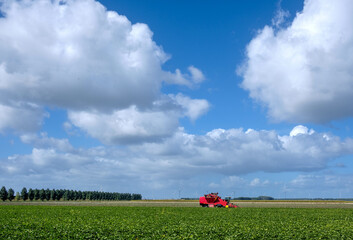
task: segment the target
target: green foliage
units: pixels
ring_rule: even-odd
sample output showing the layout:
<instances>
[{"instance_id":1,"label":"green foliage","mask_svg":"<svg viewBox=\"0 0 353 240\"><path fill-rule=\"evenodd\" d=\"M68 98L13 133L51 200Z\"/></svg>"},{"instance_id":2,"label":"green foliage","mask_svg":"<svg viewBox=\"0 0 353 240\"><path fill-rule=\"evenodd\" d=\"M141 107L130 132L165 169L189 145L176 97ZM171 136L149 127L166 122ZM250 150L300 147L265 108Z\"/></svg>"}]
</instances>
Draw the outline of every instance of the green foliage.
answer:
<instances>
[{"instance_id":1,"label":"green foliage","mask_svg":"<svg viewBox=\"0 0 353 240\"><path fill-rule=\"evenodd\" d=\"M24 187L21 192L21 199L25 201L28 199L28 193L26 188Z\"/></svg>"},{"instance_id":2,"label":"green foliage","mask_svg":"<svg viewBox=\"0 0 353 240\"><path fill-rule=\"evenodd\" d=\"M39 200L40 196L39 191L39 189L35 189L34 192L34 200Z\"/></svg>"},{"instance_id":3,"label":"green foliage","mask_svg":"<svg viewBox=\"0 0 353 240\"><path fill-rule=\"evenodd\" d=\"M50 192L50 199L54 201L57 200L57 193L55 189L52 189Z\"/></svg>"},{"instance_id":4,"label":"green foliage","mask_svg":"<svg viewBox=\"0 0 353 240\"><path fill-rule=\"evenodd\" d=\"M274 200L274 198L269 196L259 196L257 197L244 197L232 198L235 200Z\"/></svg>"},{"instance_id":5,"label":"green foliage","mask_svg":"<svg viewBox=\"0 0 353 240\"><path fill-rule=\"evenodd\" d=\"M13 194L15 194L13 189L11 187L8 191L8 200L11 201L15 198L15 195Z\"/></svg>"},{"instance_id":6,"label":"green foliage","mask_svg":"<svg viewBox=\"0 0 353 240\"><path fill-rule=\"evenodd\" d=\"M39 199L42 201L44 201L46 194L45 196L45 191L46 190L42 189L40 190L39 191Z\"/></svg>"},{"instance_id":7,"label":"green foliage","mask_svg":"<svg viewBox=\"0 0 353 240\"><path fill-rule=\"evenodd\" d=\"M162 207L105 207L51 206L0 206L0 239L353 239L353 209L327 209L251 208L229 209Z\"/></svg>"},{"instance_id":8,"label":"green foliage","mask_svg":"<svg viewBox=\"0 0 353 240\"><path fill-rule=\"evenodd\" d=\"M87 191L81 191L61 189L57 190L53 189L51 190L47 188L46 190L42 189L35 189L29 188L28 193L26 188L24 187L21 192L21 194L18 198L16 194L16 199L18 202L21 198L24 202L28 199L31 201L35 200L48 201L53 200L51 201L59 200L63 199L65 201L74 200L72 201L83 200L110 200L114 201L119 200L142 200L142 194L137 194L109 192ZM14 190L12 188L11 191L12 197L8 194L5 187L3 186L0 191L0 199L4 201L9 199L10 201L14 199L13 195Z\"/></svg>"},{"instance_id":9,"label":"green foliage","mask_svg":"<svg viewBox=\"0 0 353 240\"><path fill-rule=\"evenodd\" d=\"M34 192L32 188L29 188L28 193L28 197L30 201L33 201L34 197Z\"/></svg>"},{"instance_id":10,"label":"green foliage","mask_svg":"<svg viewBox=\"0 0 353 240\"><path fill-rule=\"evenodd\" d=\"M259 200L274 200L274 198L269 196L260 196L256 199Z\"/></svg>"},{"instance_id":11,"label":"green foliage","mask_svg":"<svg viewBox=\"0 0 353 240\"><path fill-rule=\"evenodd\" d=\"M18 192L16 192L15 199L16 201L20 201L20 193Z\"/></svg>"},{"instance_id":12,"label":"green foliage","mask_svg":"<svg viewBox=\"0 0 353 240\"><path fill-rule=\"evenodd\" d=\"M49 189L47 188L45 191L45 198L48 202L49 201L51 197L51 193Z\"/></svg>"},{"instance_id":13,"label":"green foliage","mask_svg":"<svg viewBox=\"0 0 353 240\"><path fill-rule=\"evenodd\" d=\"M0 199L3 201L7 200L8 196L8 193L5 186L3 186L0 191Z\"/></svg>"}]
</instances>

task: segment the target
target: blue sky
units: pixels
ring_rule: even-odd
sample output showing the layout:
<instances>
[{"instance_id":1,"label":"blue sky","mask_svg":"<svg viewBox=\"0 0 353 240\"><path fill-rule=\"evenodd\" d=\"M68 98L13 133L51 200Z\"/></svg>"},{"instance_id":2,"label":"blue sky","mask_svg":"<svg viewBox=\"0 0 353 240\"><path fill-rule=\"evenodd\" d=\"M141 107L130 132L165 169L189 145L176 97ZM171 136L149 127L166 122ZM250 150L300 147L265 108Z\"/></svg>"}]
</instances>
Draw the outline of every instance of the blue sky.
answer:
<instances>
[{"instance_id":1,"label":"blue sky","mask_svg":"<svg viewBox=\"0 0 353 240\"><path fill-rule=\"evenodd\" d=\"M24 186L28 188L58 188L141 193L146 198L196 197L212 190L231 197L269 195L277 198L292 197L353 197L353 135L352 130L353 102L353 32L351 28L353 5L349 0L330 2L322 0L293 1L289 0L275 1L145 1L141 0L107 1L79 0L55 1L20 1L2 0L0 24L0 184L18 191Z\"/></svg>"}]
</instances>

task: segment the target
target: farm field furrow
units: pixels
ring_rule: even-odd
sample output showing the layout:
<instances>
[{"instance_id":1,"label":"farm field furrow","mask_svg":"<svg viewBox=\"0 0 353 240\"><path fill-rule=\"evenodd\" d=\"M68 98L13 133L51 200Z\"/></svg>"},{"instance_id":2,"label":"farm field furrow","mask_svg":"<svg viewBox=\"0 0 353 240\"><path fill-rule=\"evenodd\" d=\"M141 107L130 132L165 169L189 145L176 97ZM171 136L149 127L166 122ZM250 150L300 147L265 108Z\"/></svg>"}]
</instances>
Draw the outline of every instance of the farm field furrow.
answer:
<instances>
[{"instance_id":1,"label":"farm field furrow","mask_svg":"<svg viewBox=\"0 0 353 240\"><path fill-rule=\"evenodd\" d=\"M1 205L0 210L0 239L269 239L273 238L282 239L353 239L353 209L291 208L251 208L229 209L166 207L121 207L99 206L29 206Z\"/></svg>"}]
</instances>

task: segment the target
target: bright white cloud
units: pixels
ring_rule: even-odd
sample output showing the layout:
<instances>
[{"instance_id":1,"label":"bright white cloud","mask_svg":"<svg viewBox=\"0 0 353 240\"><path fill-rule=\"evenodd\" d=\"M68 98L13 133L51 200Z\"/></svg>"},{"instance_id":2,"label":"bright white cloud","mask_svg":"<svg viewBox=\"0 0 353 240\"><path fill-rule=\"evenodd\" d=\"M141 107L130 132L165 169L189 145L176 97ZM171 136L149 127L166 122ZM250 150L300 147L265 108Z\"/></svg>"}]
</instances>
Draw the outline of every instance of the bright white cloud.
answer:
<instances>
[{"instance_id":1,"label":"bright white cloud","mask_svg":"<svg viewBox=\"0 0 353 240\"><path fill-rule=\"evenodd\" d=\"M183 74L178 69L173 73L162 70L161 66L170 57L152 40L153 34L146 24L140 23L133 24L124 16L112 11L107 11L105 7L95 0L39 1L29 1L6 1L0 6L3 16L0 21L0 112L7 116L0 120L0 130L8 128L23 130L34 129L43 116L40 110L35 111L14 106L21 105L38 106L38 109L48 107L58 107L69 111L70 119L90 135L106 142L127 142L134 138L149 139L169 135L177 128L178 118L185 114L172 114L176 107L171 104L172 109L156 109L155 102L165 97L161 92L161 82L185 85L191 87L198 84L204 80L204 75L200 70L192 66L189 67L190 74ZM188 99L187 114L193 121L207 110L208 104L205 100L196 100ZM14 118L21 113L27 117L26 123L22 124L24 118ZM103 132L92 129L93 125Z\"/></svg>"},{"instance_id":2,"label":"bright white cloud","mask_svg":"<svg viewBox=\"0 0 353 240\"><path fill-rule=\"evenodd\" d=\"M353 116L353 70L353 29L350 25L353 21L353 2L349 0L330 1L322 0L305 0L303 12L297 14L290 26L283 29L275 29L269 26L263 28L247 47L247 59L242 67L237 70L244 79L241 86L250 92L252 98L268 107L270 117L278 121L301 122L326 122L340 118ZM278 16L276 21L282 19L283 14Z\"/></svg>"},{"instance_id":3,"label":"bright white cloud","mask_svg":"<svg viewBox=\"0 0 353 240\"><path fill-rule=\"evenodd\" d=\"M179 125L178 119L185 116L194 121L203 114L207 112L210 104L205 100L201 99L192 99L181 94L175 95L164 96L162 99L153 103L153 107L148 109L140 109L135 106L121 110L116 110L111 113L105 113L94 111L69 111L68 117L71 123L76 126L87 132L90 136L98 139L102 142L108 144L121 144L159 141L167 137L171 137L178 129ZM71 127L70 123L66 123L66 128Z\"/></svg>"},{"instance_id":4,"label":"bright white cloud","mask_svg":"<svg viewBox=\"0 0 353 240\"><path fill-rule=\"evenodd\" d=\"M168 59L163 51L152 39L153 34L146 24L131 24L127 18L116 13L108 11L98 2L91 0L79 1L69 0L64 2L60 1L12 1L2 7L5 17L0 19L0 26L2 30L0 34L1 92L5 93L7 97L16 98L41 104L59 106L67 108L106 108L127 107L132 104L144 105L148 104L158 96L162 76L161 64Z\"/></svg>"},{"instance_id":5,"label":"bright white cloud","mask_svg":"<svg viewBox=\"0 0 353 240\"><path fill-rule=\"evenodd\" d=\"M39 136L31 135L25 135L21 137L22 141L34 146L32 153L25 155L14 155L2 161L1 170L3 174L1 180L10 174L14 179L17 173L23 176L30 176L34 179L46 179L46 183L58 181L64 184L71 184L73 179L79 179L86 189L93 184L100 184L113 189L137 189L142 192L166 190L179 182L185 183L192 180L193 184L190 183L190 189L212 186L227 189L233 188L241 189L244 185L255 189L272 185L276 183L257 177L249 180L240 175L257 172L278 173L288 171L312 171L326 168L331 159L352 154L353 144L353 139L342 140L335 136L324 137L329 134L320 133L291 135L279 135L274 131L245 131L241 129L215 130L205 135L190 135L180 129L177 133L161 142L138 144L123 148L109 147L98 147L87 149L73 148L66 139L58 139L48 138L45 133ZM293 180L288 188L303 185L306 178Z\"/></svg>"},{"instance_id":6,"label":"bright white cloud","mask_svg":"<svg viewBox=\"0 0 353 240\"><path fill-rule=\"evenodd\" d=\"M294 171L304 171L315 170L325 168L328 162L333 158L352 153L353 141L352 139L341 140L335 136L328 138L326 133L299 134L294 136L286 135L281 136L274 131L244 131L241 129L228 129L230 130L216 129L202 136L192 135L181 132L166 140L161 143L147 143L142 146L134 146L134 152L144 153L144 156L155 156L152 158L163 155L162 159L172 165L176 164L174 170L179 167L183 169L186 167L191 170L190 174L208 172L220 173L227 175L241 174L259 171L271 172ZM182 170L183 174L186 176L188 171Z\"/></svg>"},{"instance_id":7,"label":"bright white cloud","mask_svg":"<svg viewBox=\"0 0 353 240\"><path fill-rule=\"evenodd\" d=\"M311 129L309 132L308 128L302 125L297 125L299 126L295 126L290 133L290 136L293 137L298 135L299 134L313 134L314 132L315 131Z\"/></svg>"},{"instance_id":8,"label":"bright white cloud","mask_svg":"<svg viewBox=\"0 0 353 240\"><path fill-rule=\"evenodd\" d=\"M106 114L98 112L89 112L85 111L79 112L69 111L69 120L76 126L84 130L91 136L98 139L104 143L108 144L125 143L134 143L144 141L154 141L171 135L178 127L178 117L173 111L140 111L134 106L127 109L116 111L111 114Z\"/></svg>"},{"instance_id":9,"label":"bright white cloud","mask_svg":"<svg viewBox=\"0 0 353 240\"><path fill-rule=\"evenodd\" d=\"M175 102L176 104L181 106L184 111L183 110L184 115L188 117L193 121L194 121L209 110L210 105L207 100L201 99L192 99L189 97L185 96L181 94L179 94L175 96L173 95L169 95Z\"/></svg>"}]
</instances>

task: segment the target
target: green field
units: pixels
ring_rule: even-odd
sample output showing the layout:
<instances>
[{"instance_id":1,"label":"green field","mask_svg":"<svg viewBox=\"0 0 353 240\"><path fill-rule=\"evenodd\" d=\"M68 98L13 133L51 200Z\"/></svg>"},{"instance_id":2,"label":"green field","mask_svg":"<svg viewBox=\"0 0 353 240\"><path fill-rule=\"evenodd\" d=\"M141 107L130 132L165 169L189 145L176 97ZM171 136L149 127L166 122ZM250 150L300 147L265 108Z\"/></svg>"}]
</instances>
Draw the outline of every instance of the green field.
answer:
<instances>
[{"instance_id":1,"label":"green field","mask_svg":"<svg viewBox=\"0 0 353 240\"><path fill-rule=\"evenodd\" d=\"M180 207L133 207L99 206L53 206L19 205L0 205L0 239L272 239L353 239L353 209L295 208L245 208L231 209Z\"/></svg>"},{"instance_id":2,"label":"green field","mask_svg":"<svg viewBox=\"0 0 353 240\"><path fill-rule=\"evenodd\" d=\"M147 200L125 201L84 201L11 201L0 202L0 205L31 205L54 206L110 206L133 207L200 207L198 200ZM294 200L286 201L278 201L274 200L270 201L246 201L241 201L231 202L243 208L349 208L353 209L353 202L349 201L292 201Z\"/></svg>"}]
</instances>

